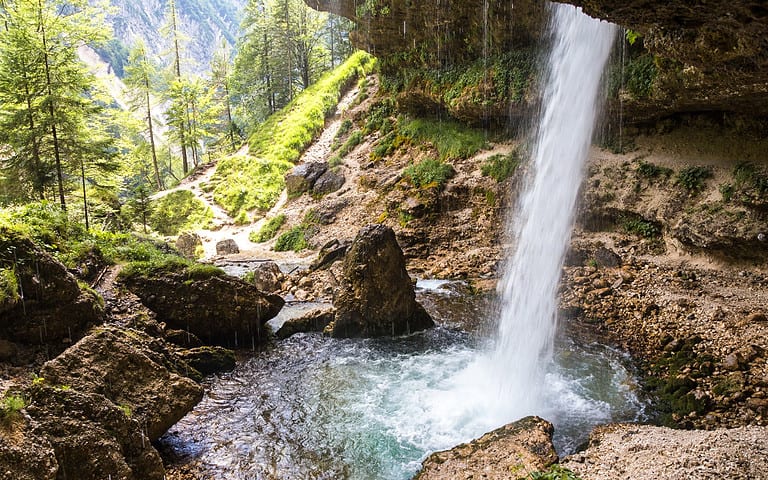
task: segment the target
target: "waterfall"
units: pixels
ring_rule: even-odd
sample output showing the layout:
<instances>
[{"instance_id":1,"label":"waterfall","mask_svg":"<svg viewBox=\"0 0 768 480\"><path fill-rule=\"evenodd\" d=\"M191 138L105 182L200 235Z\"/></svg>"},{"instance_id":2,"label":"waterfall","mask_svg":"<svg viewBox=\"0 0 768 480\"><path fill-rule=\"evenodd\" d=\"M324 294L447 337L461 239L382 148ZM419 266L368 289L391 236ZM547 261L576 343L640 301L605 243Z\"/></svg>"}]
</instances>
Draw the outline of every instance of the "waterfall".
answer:
<instances>
[{"instance_id":1,"label":"waterfall","mask_svg":"<svg viewBox=\"0 0 768 480\"><path fill-rule=\"evenodd\" d=\"M520 416L541 411L545 386L545 374L552 361L552 345L556 327L557 289L564 257L569 242L577 197L598 111L601 77L615 37L615 27L611 24L592 19L570 5L552 4L552 45L544 78L542 105L535 138L528 178L516 212L508 221L509 234L516 243L515 251L505 266L505 274L498 288L501 300L501 315L496 343L491 362L499 383L500 403L509 415Z\"/></svg>"}]
</instances>

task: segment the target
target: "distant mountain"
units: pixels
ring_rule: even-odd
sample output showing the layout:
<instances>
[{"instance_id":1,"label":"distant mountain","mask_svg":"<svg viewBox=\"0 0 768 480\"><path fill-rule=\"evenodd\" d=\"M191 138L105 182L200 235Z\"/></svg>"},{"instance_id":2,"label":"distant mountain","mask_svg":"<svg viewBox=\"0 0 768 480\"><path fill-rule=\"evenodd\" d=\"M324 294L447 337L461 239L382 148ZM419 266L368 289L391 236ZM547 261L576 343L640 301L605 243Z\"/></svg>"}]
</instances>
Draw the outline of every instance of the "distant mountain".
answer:
<instances>
[{"instance_id":1,"label":"distant mountain","mask_svg":"<svg viewBox=\"0 0 768 480\"><path fill-rule=\"evenodd\" d=\"M187 39L182 45L182 55L187 61L184 66L188 72L198 73L207 71L214 52L224 40L229 46L234 46L239 36L242 16L247 0L175 0L181 30ZM162 58L166 63L170 62L171 44L162 32L167 20L168 0L111 0L110 3L118 10L110 18L114 32L115 39L97 50L102 59L111 65L117 75L122 76L130 48L138 39L142 39L152 54Z\"/></svg>"}]
</instances>

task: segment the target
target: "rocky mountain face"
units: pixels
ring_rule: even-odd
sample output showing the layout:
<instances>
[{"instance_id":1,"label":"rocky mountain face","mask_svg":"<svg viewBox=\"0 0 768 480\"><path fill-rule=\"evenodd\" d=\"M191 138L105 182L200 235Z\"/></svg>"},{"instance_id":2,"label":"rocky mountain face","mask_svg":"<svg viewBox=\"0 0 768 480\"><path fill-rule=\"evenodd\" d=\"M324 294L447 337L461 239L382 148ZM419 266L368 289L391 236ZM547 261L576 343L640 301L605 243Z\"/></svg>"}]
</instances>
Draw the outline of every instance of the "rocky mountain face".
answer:
<instances>
[{"instance_id":1,"label":"rocky mountain face","mask_svg":"<svg viewBox=\"0 0 768 480\"><path fill-rule=\"evenodd\" d=\"M177 0L176 4L181 30L185 38L182 44L182 54L187 60L186 66L192 73L207 70L215 50L224 42L230 47L234 46L237 40L246 0ZM155 56L168 58L172 51L170 43L163 32L168 20L169 0L153 0L138 2L127 0L111 0L111 4L116 11L109 18L112 23L115 39L106 46L98 50L102 58L112 65L118 75L120 75L131 46L141 39Z\"/></svg>"}]
</instances>

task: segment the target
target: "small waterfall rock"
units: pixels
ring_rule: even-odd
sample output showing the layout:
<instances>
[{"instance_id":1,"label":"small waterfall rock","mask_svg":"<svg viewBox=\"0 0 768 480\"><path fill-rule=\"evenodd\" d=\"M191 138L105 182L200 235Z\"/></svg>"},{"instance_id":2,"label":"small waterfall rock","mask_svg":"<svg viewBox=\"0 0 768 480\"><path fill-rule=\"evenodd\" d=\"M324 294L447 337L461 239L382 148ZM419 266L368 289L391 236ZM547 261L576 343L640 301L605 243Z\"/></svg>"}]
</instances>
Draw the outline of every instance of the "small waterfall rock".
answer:
<instances>
[{"instance_id":1,"label":"small waterfall rock","mask_svg":"<svg viewBox=\"0 0 768 480\"><path fill-rule=\"evenodd\" d=\"M220 241L216 244L216 251L219 256L236 254L240 253L239 247L236 242L232 239L228 239Z\"/></svg>"},{"instance_id":2,"label":"small waterfall rock","mask_svg":"<svg viewBox=\"0 0 768 480\"><path fill-rule=\"evenodd\" d=\"M434 323L429 315L415 299L414 287L406 269L404 256L392 229L383 225L368 225L359 231L344 260L342 285L333 301L337 311L334 321L325 329L331 336L339 338L393 336L406 334L432 327Z\"/></svg>"},{"instance_id":3,"label":"small waterfall rock","mask_svg":"<svg viewBox=\"0 0 768 480\"><path fill-rule=\"evenodd\" d=\"M490 480L505 480L528 479L531 472L544 470L559 460L552 443L553 425L540 417L529 416L488 433L477 439L449 450L434 453L425 460L421 471L413 480L447 480L471 478L480 478Z\"/></svg>"},{"instance_id":4,"label":"small waterfall rock","mask_svg":"<svg viewBox=\"0 0 768 480\"><path fill-rule=\"evenodd\" d=\"M325 162L311 162L298 165L285 175L286 188L289 196L292 197L311 191L317 181L328 169L328 164Z\"/></svg>"},{"instance_id":5,"label":"small waterfall rock","mask_svg":"<svg viewBox=\"0 0 768 480\"><path fill-rule=\"evenodd\" d=\"M188 365L204 375L209 375L221 372L230 371L234 369L236 365L236 360L235 353L228 349L222 347L210 346L203 346L180 351L180 356Z\"/></svg>"},{"instance_id":6,"label":"small waterfall rock","mask_svg":"<svg viewBox=\"0 0 768 480\"><path fill-rule=\"evenodd\" d=\"M176 247L183 257L193 260L197 258L198 247L202 247L203 243L201 238L198 234L191 232L184 232L179 235L176 242Z\"/></svg>"}]
</instances>

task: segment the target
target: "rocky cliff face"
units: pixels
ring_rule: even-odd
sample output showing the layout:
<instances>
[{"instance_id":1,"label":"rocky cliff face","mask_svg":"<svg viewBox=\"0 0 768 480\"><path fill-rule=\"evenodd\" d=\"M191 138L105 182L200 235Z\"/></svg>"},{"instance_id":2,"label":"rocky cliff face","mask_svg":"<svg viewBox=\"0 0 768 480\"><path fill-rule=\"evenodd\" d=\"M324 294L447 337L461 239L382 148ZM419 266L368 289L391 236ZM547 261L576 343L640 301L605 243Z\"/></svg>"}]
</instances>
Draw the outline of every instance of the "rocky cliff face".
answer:
<instances>
[{"instance_id":1,"label":"rocky cliff face","mask_svg":"<svg viewBox=\"0 0 768 480\"><path fill-rule=\"evenodd\" d=\"M582 7L590 15L613 22L632 31L637 43L616 59L623 74L631 77L619 80L622 87L633 80L643 85L641 89L614 89L616 111L620 103L624 122L649 122L678 113L712 111L755 117L768 116L768 8L760 2L746 0L731 2L719 1L696 4L680 1L648 1L622 2L614 0L561 0ZM513 78L496 79L492 58L497 55L523 51L542 37L546 23L546 2L535 0L504 2L497 0L460 2L447 0L426 3L401 0L371 0L361 5L351 0L305 0L310 7L339 14L356 21L357 29L352 36L354 44L382 58L385 72L417 66L444 69L438 76L449 77L456 74L451 69L485 59L485 74L464 86L463 103L475 103L480 108L456 110L439 90L449 90L451 86L424 81L412 71L399 80L404 91L417 93L422 111L437 105L458 118L478 122L480 115L503 116L511 103L513 117L516 107L528 107L519 94L493 95L505 83L515 82ZM641 64L631 65L636 57L643 57Z\"/></svg>"}]
</instances>

